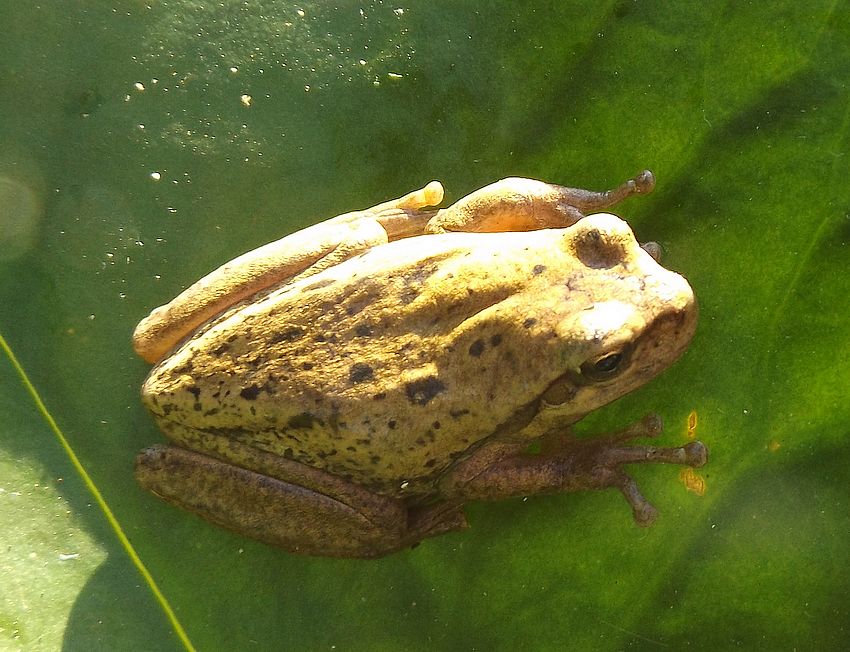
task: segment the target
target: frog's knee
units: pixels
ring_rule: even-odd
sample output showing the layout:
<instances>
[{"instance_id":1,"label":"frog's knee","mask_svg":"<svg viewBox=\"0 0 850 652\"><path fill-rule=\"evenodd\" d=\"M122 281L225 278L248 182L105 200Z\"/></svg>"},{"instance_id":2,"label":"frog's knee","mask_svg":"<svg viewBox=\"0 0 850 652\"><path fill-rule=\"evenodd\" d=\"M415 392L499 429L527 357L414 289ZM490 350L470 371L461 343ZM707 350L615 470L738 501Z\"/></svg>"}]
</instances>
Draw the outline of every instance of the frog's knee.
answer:
<instances>
[{"instance_id":1,"label":"frog's knee","mask_svg":"<svg viewBox=\"0 0 850 652\"><path fill-rule=\"evenodd\" d=\"M160 360L175 346L191 327L184 324L185 320L174 316L167 305L156 308L136 326L132 338L133 349L140 357L150 364L154 364Z\"/></svg>"}]
</instances>

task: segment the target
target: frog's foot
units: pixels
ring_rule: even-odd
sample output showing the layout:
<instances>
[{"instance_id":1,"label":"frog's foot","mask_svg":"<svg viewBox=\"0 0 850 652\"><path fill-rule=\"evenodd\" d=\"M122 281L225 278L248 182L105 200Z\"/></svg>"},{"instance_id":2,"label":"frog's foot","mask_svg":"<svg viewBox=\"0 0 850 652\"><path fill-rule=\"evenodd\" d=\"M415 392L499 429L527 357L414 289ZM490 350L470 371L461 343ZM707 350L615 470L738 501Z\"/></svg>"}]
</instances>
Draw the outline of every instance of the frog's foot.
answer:
<instances>
[{"instance_id":1,"label":"frog's foot","mask_svg":"<svg viewBox=\"0 0 850 652\"><path fill-rule=\"evenodd\" d=\"M483 468L477 467L474 474L459 478L454 488L456 493L468 499L496 499L513 496L613 488L619 489L632 508L635 520L641 526L649 525L656 519L657 511L642 495L633 479L621 467L626 464L645 463L664 463L700 467L707 462L707 450L702 442L694 441L678 447L661 447L642 445L629 445L625 443L639 437L655 437L662 431L661 419L655 415L651 415L619 432L603 437L580 439L568 434L544 440L540 454L518 453L507 456Z\"/></svg>"},{"instance_id":2,"label":"frog's foot","mask_svg":"<svg viewBox=\"0 0 850 652\"><path fill-rule=\"evenodd\" d=\"M291 471L285 479L246 469L200 453L172 446L155 446L142 452L136 460L136 476L141 485L166 501L240 534L277 546L294 553L323 556L357 558L376 558L414 545L423 539L467 527L461 505L444 503L410 510L398 499L378 495L317 470L291 462Z\"/></svg>"},{"instance_id":3,"label":"frog's foot","mask_svg":"<svg viewBox=\"0 0 850 652\"><path fill-rule=\"evenodd\" d=\"M618 488L632 508L635 521L642 526L652 525L657 516L657 510L643 497L634 479L621 469L622 465L640 463L666 463L701 468L707 461L707 450L702 442L696 441L677 447L659 447L640 445L623 445L637 438L656 438L663 430L663 422L657 414L651 414L619 431L604 437L587 440L578 440L570 435L558 438L557 442L545 441L543 451L546 456L583 460L579 466L584 470L572 479L581 484L580 476L584 475L587 488Z\"/></svg>"},{"instance_id":4,"label":"frog's foot","mask_svg":"<svg viewBox=\"0 0 850 652\"><path fill-rule=\"evenodd\" d=\"M642 495L634 479L619 467L624 464L645 463L667 463L693 467L701 467L707 462L707 450L702 442L694 441L683 446L666 448L646 446L629 446L623 447L613 446L600 448L595 465L587 471L588 488L600 488L615 487L621 492L631 506L636 523L641 526L651 525L657 517L657 510Z\"/></svg>"}]
</instances>

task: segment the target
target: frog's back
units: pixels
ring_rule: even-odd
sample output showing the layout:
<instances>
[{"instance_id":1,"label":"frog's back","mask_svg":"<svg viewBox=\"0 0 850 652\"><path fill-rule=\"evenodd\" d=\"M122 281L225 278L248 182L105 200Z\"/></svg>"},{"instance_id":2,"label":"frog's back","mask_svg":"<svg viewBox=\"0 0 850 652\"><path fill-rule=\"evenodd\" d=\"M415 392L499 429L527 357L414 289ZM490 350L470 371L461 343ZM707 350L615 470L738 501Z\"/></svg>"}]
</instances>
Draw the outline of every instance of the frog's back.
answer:
<instances>
[{"instance_id":1,"label":"frog's back","mask_svg":"<svg viewBox=\"0 0 850 652\"><path fill-rule=\"evenodd\" d=\"M559 249L554 231L516 234L455 234L414 238L381 246L359 257L235 307L210 324L152 371L143 391L148 406L168 431L168 421L201 432L213 432L331 472L384 493L402 493L402 488L422 487L511 419L518 408L531 403L563 370L565 361L549 351L557 339L546 314L575 311L566 290L580 263ZM527 298L529 291L536 297L533 306Z\"/></svg>"}]
</instances>

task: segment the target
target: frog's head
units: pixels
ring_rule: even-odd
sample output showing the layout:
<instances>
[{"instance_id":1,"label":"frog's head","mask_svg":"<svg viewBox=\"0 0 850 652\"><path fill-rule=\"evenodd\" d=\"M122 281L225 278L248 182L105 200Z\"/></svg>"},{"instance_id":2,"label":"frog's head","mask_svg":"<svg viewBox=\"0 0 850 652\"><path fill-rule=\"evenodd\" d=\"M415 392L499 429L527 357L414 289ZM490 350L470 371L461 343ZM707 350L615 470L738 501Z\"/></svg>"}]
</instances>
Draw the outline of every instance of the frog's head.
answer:
<instances>
[{"instance_id":1,"label":"frog's head","mask_svg":"<svg viewBox=\"0 0 850 652\"><path fill-rule=\"evenodd\" d=\"M562 347L562 360L566 369L541 395L541 408L578 419L589 412L610 402L647 382L674 362L685 350L695 331L697 319L697 305L692 289L683 277L664 268L640 246L627 224L615 215L597 214L589 216L564 232L562 246L580 263L567 282L567 302L573 306L563 313L555 328Z\"/></svg>"}]
</instances>

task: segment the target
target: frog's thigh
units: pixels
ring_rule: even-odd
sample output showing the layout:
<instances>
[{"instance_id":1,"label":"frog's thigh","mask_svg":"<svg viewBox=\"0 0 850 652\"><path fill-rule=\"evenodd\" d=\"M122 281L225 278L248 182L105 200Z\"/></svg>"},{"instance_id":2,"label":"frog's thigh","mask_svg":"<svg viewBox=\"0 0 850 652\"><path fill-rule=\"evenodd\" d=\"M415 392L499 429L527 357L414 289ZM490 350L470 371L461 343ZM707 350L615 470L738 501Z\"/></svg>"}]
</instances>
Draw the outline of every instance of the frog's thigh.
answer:
<instances>
[{"instance_id":1,"label":"frog's thigh","mask_svg":"<svg viewBox=\"0 0 850 652\"><path fill-rule=\"evenodd\" d=\"M368 519L356 504L347 504L318 492L226 463L202 454L171 446L155 446L142 452L136 460L136 476L141 485L167 501L226 528L295 553L341 557L378 557L411 545L424 537L439 533L424 531L422 527L408 528L408 510L397 500L373 496L369 506L376 518ZM385 502L378 515L374 511L376 498Z\"/></svg>"}]
</instances>

